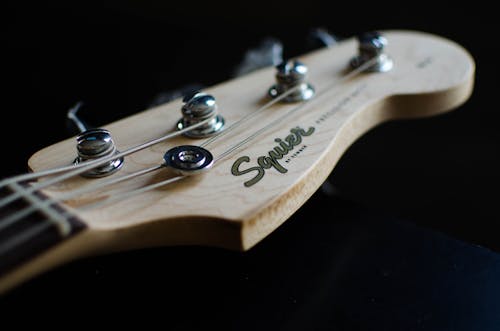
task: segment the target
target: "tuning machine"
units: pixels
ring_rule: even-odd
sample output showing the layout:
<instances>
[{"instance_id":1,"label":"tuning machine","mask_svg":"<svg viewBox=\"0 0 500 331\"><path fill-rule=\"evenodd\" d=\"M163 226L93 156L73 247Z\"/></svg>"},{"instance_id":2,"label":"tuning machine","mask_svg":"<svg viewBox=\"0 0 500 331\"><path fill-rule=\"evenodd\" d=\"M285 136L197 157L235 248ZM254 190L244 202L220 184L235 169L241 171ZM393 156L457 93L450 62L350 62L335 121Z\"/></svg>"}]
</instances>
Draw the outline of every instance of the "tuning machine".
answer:
<instances>
[{"instance_id":1,"label":"tuning machine","mask_svg":"<svg viewBox=\"0 0 500 331\"><path fill-rule=\"evenodd\" d=\"M104 129L89 129L77 136L77 148L78 156L73 163L78 164L85 161L97 159L113 155L118 153L113 140L109 131ZM112 160L101 166L97 167L82 174L82 176L89 177L102 177L110 175L120 169L123 165L124 159L123 157Z\"/></svg>"},{"instance_id":2,"label":"tuning machine","mask_svg":"<svg viewBox=\"0 0 500 331\"><path fill-rule=\"evenodd\" d=\"M179 131L188 127L210 119L207 123L186 132L184 135L191 138L203 138L211 136L223 130L225 122L223 117L217 113L217 109L218 109L215 98L211 95L202 92L196 91L185 96L183 100L184 104L181 110L183 117L177 122L177 128Z\"/></svg>"},{"instance_id":3,"label":"tuning machine","mask_svg":"<svg viewBox=\"0 0 500 331\"><path fill-rule=\"evenodd\" d=\"M382 36L379 32L373 31L360 34L358 37L358 48L359 54L350 60L350 66L355 69L376 58L376 62L365 70L368 72L387 72L391 70L393 66L393 60L384 51L384 50L388 43L386 38Z\"/></svg>"},{"instance_id":4,"label":"tuning machine","mask_svg":"<svg viewBox=\"0 0 500 331\"><path fill-rule=\"evenodd\" d=\"M308 70L306 65L299 61L295 60L296 61L289 61L283 62L277 66L276 79L277 83L270 88L268 92L269 96L275 98L293 89L293 91L283 98L283 102L297 102L311 99L314 95L315 91L312 85L305 81Z\"/></svg>"},{"instance_id":5,"label":"tuning machine","mask_svg":"<svg viewBox=\"0 0 500 331\"><path fill-rule=\"evenodd\" d=\"M75 106L69 109L67 113L67 118L74 123L80 132L76 139L77 141L77 153L78 155L74 161L75 165L86 161L98 159L119 153L116 148L115 144L109 131L105 129L88 127L77 115L77 114L83 103L79 101ZM90 170L82 174L82 176L91 178L108 176L120 169L123 165L124 159L122 157L110 161L105 164Z\"/></svg>"}]
</instances>

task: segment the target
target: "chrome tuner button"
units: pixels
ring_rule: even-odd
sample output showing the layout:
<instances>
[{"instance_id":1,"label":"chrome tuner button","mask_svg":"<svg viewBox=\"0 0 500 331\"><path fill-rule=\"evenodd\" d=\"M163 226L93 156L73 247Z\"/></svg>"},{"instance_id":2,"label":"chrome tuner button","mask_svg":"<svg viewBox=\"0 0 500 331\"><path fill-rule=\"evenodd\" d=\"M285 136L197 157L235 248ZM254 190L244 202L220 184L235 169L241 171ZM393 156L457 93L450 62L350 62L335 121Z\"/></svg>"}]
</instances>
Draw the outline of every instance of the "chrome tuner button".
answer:
<instances>
[{"instance_id":1,"label":"chrome tuner button","mask_svg":"<svg viewBox=\"0 0 500 331\"><path fill-rule=\"evenodd\" d=\"M199 146L187 145L181 145L173 148L167 151L164 156L165 164L168 167L178 174L188 176L197 174L206 170L212 166L214 161L213 156L209 151Z\"/></svg>"},{"instance_id":2,"label":"chrome tuner button","mask_svg":"<svg viewBox=\"0 0 500 331\"><path fill-rule=\"evenodd\" d=\"M74 162L76 164L86 161L108 156L118 153L113 140L109 131L104 129L90 129L77 136L77 149L78 155ZM115 172L123 166L123 158L119 158L81 174L85 177L103 177L111 174Z\"/></svg>"},{"instance_id":3,"label":"chrome tuner button","mask_svg":"<svg viewBox=\"0 0 500 331\"><path fill-rule=\"evenodd\" d=\"M367 72L386 72L391 70L393 66L393 60L383 51L387 44L387 39L377 32L367 32L358 36L358 40L359 44L358 48L359 54L351 59L350 66L353 68L357 68L376 57L377 59L373 65L366 69Z\"/></svg>"},{"instance_id":4,"label":"chrome tuner button","mask_svg":"<svg viewBox=\"0 0 500 331\"><path fill-rule=\"evenodd\" d=\"M184 135L193 138L204 138L215 134L223 130L225 122L222 116L217 113L217 105L214 97L208 94L200 92L196 92L183 97L184 104L181 110L183 116L177 124L177 129L181 130L211 118L206 124L186 132Z\"/></svg>"},{"instance_id":5,"label":"chrome tuner button","mask_svg":"<svg viewBox=\"0 0 500 331\"><path fill-rule=\"evenodd\" d=\"M313 87L305 81L306 76L308 69L304 64L298 61L288 61L276 66L277 71L276 76L277 83L269 89L268 94L273 98L275 98L291 89L295 90L292 92L283 99L284 102L297 102L311 99L314 95L315 91Z\"/></svg>"}]
</instances>

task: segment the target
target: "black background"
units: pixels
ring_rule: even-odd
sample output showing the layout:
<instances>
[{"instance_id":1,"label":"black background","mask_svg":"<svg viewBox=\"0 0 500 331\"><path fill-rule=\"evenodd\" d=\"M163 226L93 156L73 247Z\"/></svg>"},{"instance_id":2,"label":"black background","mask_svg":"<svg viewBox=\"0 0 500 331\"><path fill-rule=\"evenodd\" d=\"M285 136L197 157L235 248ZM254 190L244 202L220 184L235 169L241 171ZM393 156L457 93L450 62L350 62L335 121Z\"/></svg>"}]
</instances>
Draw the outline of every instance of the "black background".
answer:
<instances>
[{"instance_id":1,"label":"black background","mask_svg":"<svg viewBox=\"0 0 500 331\"><path fill-rule=\"evenodd\" d=\"M2 177L25 171L27 158L40 148L71 136L66 129L65 112L78 100L86 102L81 116L98 126L145 109L158 93L192 83L208 86L228 79L246 50L270 35L283 41L287 58L306 51L306 35L310 28L324 27L340 37L348 37L367 30L412 29L435 33L451 39L466 47L477 61L476 88L470 100L455 111L433 118L387 123L367 133L348 150L328 180L341 192L335 198L320 190L290 221L250 252L243 254L208 248L161 248L88 259L57 269L12 292L4 301L14 312L22 307L41 308L50 296L57 308L65 307L64 302L81 309L85 301L100 309L149 307L159 299L161 315L153 315L174 329L207 328L212 325L225 329L307 329L319 328L344 330L451 329L491 329L500 324L498 290L493 275L499 276L498 253L500 249L497 208L500 156L496 78L499 72L498 21L495 11L478 3L399 2L337 3L316 0L287 2L256 1L238 3L134 1L103 1L97 4L85 1L36 3L10 2L0 12L2 30L0 35L2 96L1 105ZM380 283L368 267L372 263L401 271L390 284ZM447 267L458 261L467 261L460 276L449 274ZM379 288L380 293L367 295Z\"/></svg>"}]
</instances>

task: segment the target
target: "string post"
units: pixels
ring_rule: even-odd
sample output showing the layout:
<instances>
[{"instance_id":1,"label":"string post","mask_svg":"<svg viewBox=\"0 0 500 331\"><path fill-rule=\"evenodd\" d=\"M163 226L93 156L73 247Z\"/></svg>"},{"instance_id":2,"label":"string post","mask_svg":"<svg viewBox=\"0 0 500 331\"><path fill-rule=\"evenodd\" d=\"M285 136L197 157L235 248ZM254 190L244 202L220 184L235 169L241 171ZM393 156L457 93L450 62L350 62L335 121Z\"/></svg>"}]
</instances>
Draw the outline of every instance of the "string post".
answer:
<instances>
[{"instance_id":1,"label":"string post","mask_svg":"<svg viewBox=\"0 0 500 331\"><path fill-rule=\"evenodd\" d=\"M177 122L177 129L182 130L190 126L200 123L200 122L209 120L207 123L184 133L185 136L192 138L203 138L215 135L216 134L223 130L225 123L224 118L218 113L218 109L215 98L209 94L198 91L187 95L183 99L184 104L181 109L182 115L183 117Z\"/></svg>"},{"instance_id":2,"label":"string post","mask_svg":"<svg viewBox=\"0 0 500 331\"><path fill-rule=\"evenodd\" d=\"M378 32L373 31L363 33L358 36L358 50L359 54L351 59L350 64L351 68L355 69L358 68L369 61L376 59L375 63L364 70L367 72L389 72L393 67L393 60L384 51L388 43L387 39Z\"/></svg>"},{"instance_id":3,"label":"string post","mask_svg":"<svg viewBox=\"0 0 500 331\"><path fill-rule=\"evenodd\" d=\"M268 92L269 96L275 98L290 90L292 92L287 95L281 100L286 103L305 101L311 99L315 93L313 86L305 81L307 76L308 68L301 62L296 60L294 61L289 61L283 62L277 66L276 78L277 83L270 88Z\"/></svg>"},{"instance_id":4,"label":"string post","mask_svg":"<svg viewBox=\"0 0 500 331\"><path fill-rule=\"evenodd\" d=\"M74 162L75 165L87 161L111 156L119 153L117 150L114 142L109 131L104 129L90 129L77 136L77 149L78 155ZM117 159L111 160L102 165L98 166L83 173L81 175L85 177L91 177L91 178L108 176L120 169L123 165L124 157L118 157Z\"/></svg>"}]
</instances>

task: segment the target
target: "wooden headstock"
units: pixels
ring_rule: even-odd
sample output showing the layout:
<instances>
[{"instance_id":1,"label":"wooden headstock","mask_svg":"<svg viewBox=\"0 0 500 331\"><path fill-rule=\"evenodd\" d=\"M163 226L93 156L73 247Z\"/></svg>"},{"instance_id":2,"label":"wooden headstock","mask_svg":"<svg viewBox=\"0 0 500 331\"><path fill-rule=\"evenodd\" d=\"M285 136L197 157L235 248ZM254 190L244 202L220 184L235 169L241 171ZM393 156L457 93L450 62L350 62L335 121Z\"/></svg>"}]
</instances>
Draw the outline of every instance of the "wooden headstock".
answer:
<instances>
[{"instance_id":1,"label":"wooden headstock","mask_svg":"<svg viewBox=\"0 0 500 331\"><path fill-rule=\"evenodd\" d=\"M393 59L393 69L383 73L365 72L343 81L349 70L349 62L358 52L356 39L348 39L331 48L319 50L299 58L309 69L307 80L314 86L317 95L306 103L277 103L207 147L215 157L270 123L279 122L248 143L216 162L213 167L203 175L188 177L171 184L95 208L86 208L84 204L113 196L164 180L173 174L163 169L116 184L105 190L82 195L62 204L88 227L73 239L54 248L23 269L28 274L74 257L108 251L160 245L208 245L240 250L249 249L273 231L297 210L321 185L350 144L369 129L386 120L434 115L457 107L466 100L472 91L474 74L474 61L466 50L451 41L425 33L406 31L388 31L383 33L388 42L385 52ZM231 125L268 102L267 90L275 81L275 68L267 68L209 88L204 91L214 96L227 125ZM180 116L181 101L177 100L104 126L112 133L118 149L122 150L163 135L175 129ZM198 145L207 140L177 137L126 157L123 168L111 176L121 176L161 163L165 151L179 145ZM75 157L75 139L71 138L44 149L31 156L29 167L34 171L70 165ZM41 191L48 197L56 198L62 193L106 180L75 177ZM290 117L282 118L284 113L300 106ZM329 89L336 80L342 83ZM16 270L18 278L23 273Z\"/></svg>"}]
</instances>

